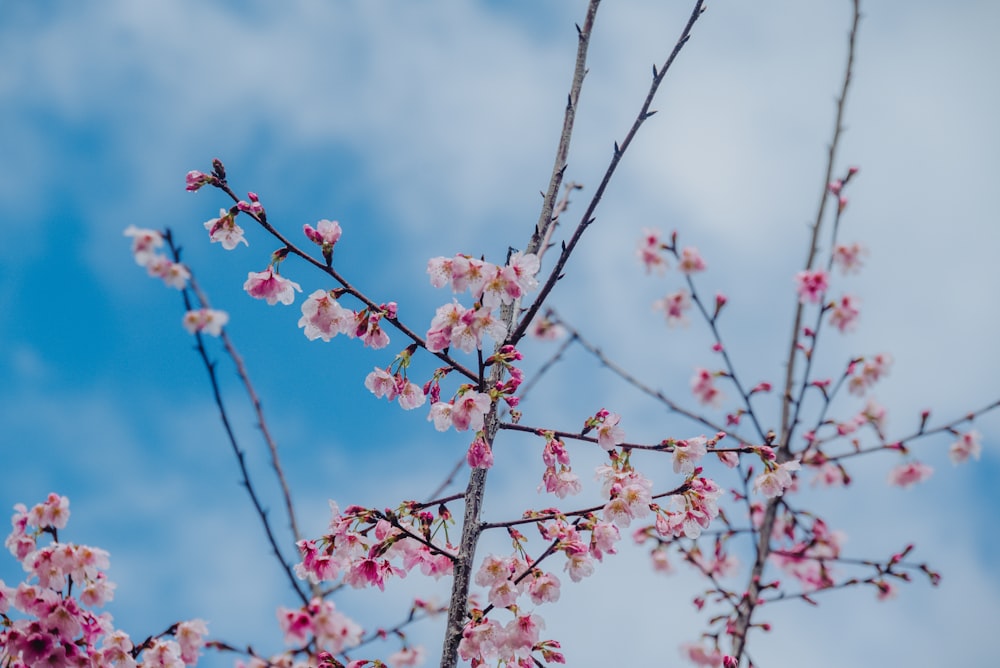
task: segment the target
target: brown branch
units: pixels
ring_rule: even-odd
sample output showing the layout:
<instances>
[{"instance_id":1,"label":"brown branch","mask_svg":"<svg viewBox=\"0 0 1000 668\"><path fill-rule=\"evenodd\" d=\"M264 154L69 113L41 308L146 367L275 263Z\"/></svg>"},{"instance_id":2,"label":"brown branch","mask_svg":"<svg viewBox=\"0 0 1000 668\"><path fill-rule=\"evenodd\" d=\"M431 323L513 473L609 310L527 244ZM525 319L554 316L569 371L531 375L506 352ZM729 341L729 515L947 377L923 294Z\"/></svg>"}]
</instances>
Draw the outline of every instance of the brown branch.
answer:
<instances>
[{"instance_id":1,"label":"brown branch","mask_svg":"<svg viewBox=\"0 0 1000 668\"><path fill-rule=\"evenodd\" d=\"M632 125L621 144L615 143L612 158L598 187L571 238L564 245L555 266L533 302L521 318L516 329L508 335L506 343L514 345L525 335L527 329L559 279L568 260L587 227L594 221L594 214L625 152L631 144L643 123L656 112L649 110L654 98L666 74L690 36L692 28L703 11L703 0L697 0L690 17L672 51L660 69L653 67L653 79L646 97ZM581 32L581 48L585 48L582 35L589 34L586 26ZM596 11L596 3L592 0L591 7ZM536 229L536 234L533 238L541 236ZM588 11L588 20L593 18ZM554 197L553 193L550 186L550 196Z\"/></svg>"},{"instance_id":2,"label":"brown branch","mask_svg":"<svg viewBox=\"0 0 1000 668\"><path fill-rule=\"evenodd\" d=\"M734 625L732 654L738 662L745 653L747 637L761 589L761 579L771 547L771 535L781 497L768 502L759 530L759 539L756 549L756 559L749 576L747 592ZM851 81L857 34L861 16L859 0L852 0L853 11L848 40L848 52L841 90L836 106L836 113L833 137L829 146L827 161L820 202L813 227L806 267L811 269L818 249L819 234L827 199L827 189L833 172L836 154L843 128L843 120L847 95ZM791 427L789 422L797 352L796 343L798 339L803 313L803 305L799 303L796 310L789 352L782 406L782 432L778 453L779 459L787 456L790 445Z\"/></svg>"}]
</instances>

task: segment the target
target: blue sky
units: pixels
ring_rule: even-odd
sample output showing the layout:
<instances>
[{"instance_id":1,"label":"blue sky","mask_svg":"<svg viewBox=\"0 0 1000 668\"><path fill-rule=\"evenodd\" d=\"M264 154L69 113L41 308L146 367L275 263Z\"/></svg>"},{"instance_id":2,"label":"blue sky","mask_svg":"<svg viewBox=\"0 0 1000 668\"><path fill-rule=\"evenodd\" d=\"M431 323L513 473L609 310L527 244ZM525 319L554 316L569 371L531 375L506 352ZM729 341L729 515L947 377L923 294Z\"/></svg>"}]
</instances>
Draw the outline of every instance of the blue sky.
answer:
<instances>
[{"instance_id":1,"label":"blue sky","mask_svg":"<svg viewBox=\"0 0 1000 668\"><path fill-rule=\"evenodd\" d=\"M223 158L238 192L258 191L273 221L288 231L330 217L345 228L335 257L341 271L379 301L395 300L418 331L449 296L426 283L426 258L463 251L500 261L507 247L525 245L551 165L584 3L132 3L121 0L96 4L0 3L0 345L0 508L39 501L51 490L70 496L73 514L66 539L108 548L119 589L110 612L137 639L188 616L208 619L214 637L275 652L281 646L273 609L293 603L242 490L190 338L180 326L181 298L135 266L121 231L127 226L172 228L213 304L232 313L230 333L244 355L280 446L304 526L319 533L327 520L327 499L380 506L427 495L466 446L463 437L438 436L421 412L410 414L371 398L360 385L371 366L388 364L401 338L379 353L347 341L308 342L298 329L299 307L267 307L242 293L246 272L262 270L275 246L260 230L248 230L249 247L230 253L208 244L202 224L226 204L215 192L185 193L183 175ZM712 3L662 90L655 115L624 164L552 303L617 359L684 400L692 366L712 363L703 326L668 331L648 304L674 288L677 277L644 278L632 255L642 227L676 230L707 257L706 294L725 290L732 304L722 324L734 356L749 378L779 380L793 302L791 278L804 259L807 224L814 214L846 42L849 2L803 3L776 0L752 5ZM875 396L890 409L890 433L909 433L921 408L949 418L996 399L1000 227L994 209L1000 147L995 79L1000 8L987 0L866 7L839 171L860 164L843 233L869 246L867 269L844 287L862 295L862 321L854 335L829 339L819 362L835 368L850 354L890 351L897 362ZM817 610L791 604L764 615L777 626L753 651L763 666L840 666L852 663L981 664L994 654L986 632L1000 615L1000 583L994 565L1000 419L977 421L986 445L982 462L953 470L943 441L920 446L919 457L938 469L927 485L903 492L883 484L893 458L874 457L852 470L859 483L847 493L815 493L818 506L849 533L848 552L861 557L889 553L911 540L946 578L936 591L918 582L882 605L866 590L830 595ZM641 551L627 549L588 583L564 587L564 603L545 612L550 635L564 641L571 665L662 655L671 666L677 644L694 638L702 624L687 603L699 583L685 575L652 579ZM652 63L663 61L689 9L677 3L608 3L599 13L568 177L585 185L567 219L574 222L644 95ZM576 351L526 403L526 421L571 429L602 405L621 412L627 433L651 440L699 433L624 387ZM542 471L522 472L535 444L511 438L509 458L500 450L486 512L494 520L549 501L533 492ZM410 596L445 590L414 575L379 593L348 593L337 604L368 627L395 623ZM219 361L224 388L255 476L280 527L280 505L252 417L226 360ZM308 292L325 285L321 276L289 261L283 270ZM428 624L413 630L436 653L439 627ZM20 568L0 559L0 579L17 582ZM545 360L546 347L527 347L529 366ZM230 665L229 657L207 657L205 666ZM606 603L597 614L583 604L597 597Z\"/></svg>"}]
</instances>

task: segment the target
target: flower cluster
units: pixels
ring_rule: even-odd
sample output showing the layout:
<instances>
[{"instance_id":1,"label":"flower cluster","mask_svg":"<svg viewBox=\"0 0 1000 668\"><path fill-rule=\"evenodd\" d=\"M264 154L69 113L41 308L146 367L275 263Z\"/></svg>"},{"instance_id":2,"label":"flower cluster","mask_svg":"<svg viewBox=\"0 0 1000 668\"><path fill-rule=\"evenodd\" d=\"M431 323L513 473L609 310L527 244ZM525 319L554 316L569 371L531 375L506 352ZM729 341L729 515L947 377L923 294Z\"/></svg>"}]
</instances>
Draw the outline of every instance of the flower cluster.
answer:
<instances>
[{"instance_id":1,"label":"flower cluster","mask_svg":"<svg viewBox=\"0 0 1000 668\"><path fill-rule=\"evenodd\" d=\"M793 486L794 482L792 472L799 470L801 466L797 460L788 460L778 465L775 454L771 447L763 445L755 448L765 466L765 471L756 477L753 490L762 494L767 498L772 498L783 495L785 491Z\"/></svg>"},{"instance_id":2,"label":"flower cluster","mask_svg":"<svg viewBox=\"0 0 1000 668\"><path fill-rule=\"evenodd\" d=\"M570 495L578 494L582 488L579 478L572 470L569 456L564 443L556 438L552 432L546 432L542 434L546 440L542 457L546 467L543 473L542 484L546 492L553 493L560 499Z\"/></svg>"},{"instance_id":3,"label":"flower cluster","mask_svg":"<svg viewBox=\"0 0 1000 668\"><path fill-rule=\"evenodd\" d=\"M848 385L848 391L852 394L861 396L878 381L883 377L887 375L893 361L891 355L884 353L880 353L870 358L851 363L846 371L849 376Z\"/></svg>"},{"instance_id":4,"label":"flower cluster","mask_svg":"<svg viewBox=\"0 0 1000 668\"><path fill-rule=\"evenodd\" d=\"M451 573L453 556L450 545L439 546L431 540L436 528L445 528L452 518L443 507L437 517L413 504L404 504L392 515L351 505L341 513L336 503L330 501L332 516L329 527L329 533L317 540L302 540L297 544L302 561L295 568L298 576L315 583L342 578L343 582L357 588L374 586L384 591L386 580L394 575L403 577L416 566L425 574L437 578Z\"/></svg>"},{"instance_id":5,"label":"flower cluster","mask_svg":"<svg viewBox=\"0 0 1000 668\"><path fill-rule=\"evenodd\" d=\"M132 253L137 264L146 268L149 275L160 278L168 286L181 290L185 288L190 277L190 273L184 265L172 261L167 256L157 252L163 245L163 236L155 230L138 228L130 224L124 231L124 235L132 238Z\"/></svg>"},{"instance_id":6,"label":"flower cluster","mask_svg":"<svg viewBox=\"0 0 1000 668\"><path fill-rule=\"evenodd\" d=\"M29 509L21 504L15 505L12 520L13 529L4 544L20 562L27 573L26 579L13 588L0 581L0 664L8 668L33 668L37 666L113 666L124 668L195 665L207 634L205 623L200 620L182 622L171 627L172 639L157 636L136 647L125 632L114 628L112 617L107 612L98 614L89 609L100 607L112 599L115 585L106 578L105 571L109 566L108 553L98 548L59 542L57 538L58 530L65 528L69 517L69 500L51 493L45 501ZM43 534L49 534L53 540L45 546L38 543ZM12 611L20 613L24 618L14 619Z\"/></svg>"}]
</instances>

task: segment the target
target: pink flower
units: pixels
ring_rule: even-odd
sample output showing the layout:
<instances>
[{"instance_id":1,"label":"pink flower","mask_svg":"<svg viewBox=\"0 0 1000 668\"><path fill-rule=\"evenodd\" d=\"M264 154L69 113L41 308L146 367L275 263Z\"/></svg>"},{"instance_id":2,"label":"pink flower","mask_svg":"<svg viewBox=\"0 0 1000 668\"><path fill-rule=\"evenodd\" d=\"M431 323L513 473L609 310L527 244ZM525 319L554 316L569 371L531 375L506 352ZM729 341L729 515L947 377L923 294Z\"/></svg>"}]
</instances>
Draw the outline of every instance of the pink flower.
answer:
<instances>
[{"instance_id":1,"label":"pink flower","mask_svg":"<svg viewBox=\"0 0 1000 668\"><path fill-rule=\"evenodd\" d=\"M420 646L412 646L403 648L388 657L387 661L391 668L406 668L419 666L425 661L425 650Z\"/></svg>"},{"instance_id":2,"label":"pink flower","mask_svg":"<svg viewBox=\"0 0 1000 668\"><path fill-rule=\"evenodd\" d=\"M668 326L672 327L678 324L687 324L686 312L690 309L691 301L688 292L683 289L667 295L663 298L653 303L653 309L664 311Z\"/></svg>"},{"instance_id":3,"label":"pink flower","mask_svg":"<svg viewBox=\"0 0 1000 668\"><path fill-rule=\"evenodd\" d=\"M625 441L625 433L623 429L618 426L622 416L615 413L609 413L604 417L603 421L598 428L597 435L599 446L606 450L610 450Z\"/></svg>"},{"instance_id":4,"label":"pink flower","mask_svg":"<svg viewBox=\"0 0 1000 668\"><path fill-rule=\"evenodd\" d=\"M706 269L706 264L700 255L697 249L693 247L687 247L682 250L682 254L680 259L679 268L685 274L690 274L702 271Z\"/></svg>"},{"instance_id":5,"label":"pink flower","mask_svg":"<svg viewBox=\"0 0 1000 668\"><path fill-rule=\"evenodd\" d=\"M354 337L356 314L353 310L343 308L330 292L323 290L316 290L306 299L301 308L302 316L298 322L298 326L304 328L304 334L310 341L321 337L323 341L328 341L338 334L345 334L350 337Z\"/></svg>"},{"instance_id":6,"label":"pink flower","mask_svg":"<svg viewBox=\"0 0 1000 668\"><path fill-rule=\"evenodd\" d=\"M446 431L452 424L452 414L454 407L453 402L439 402L432 403L428 417L428 421L433 421L437 431Z\"/></svg>"},{"instance_id":7,"label":"pink flower","mask_svg":"<svg viewBox=\"0 0 1000 668\"><path fill-rule=\"evenodd\" d=\"M470 468L475 468L488 469L492 467L494 461L493 454L489 445L483 438L476 438L471 445L467 453L467 462Z\"/></svg>"},{"instance_id":8,"label":"pink flower","mask_svg":"<svg viewBox=\"0 0 1000 668\"><path fill-rule=\"evenodd\" d=\"M540 267L540 261L536 254L526 254L519 251L512 254L507 265L513 272L516 277L516 280L522 292L530 292L538 287L538 282L535 277L539 271Z\"/></svg>"},{"instance_id":9,"label":"pink flower","mask_svg":"<svg viewBox=\"0 0 1000 668\"><path fill-rule=\"evenodd\" d=\"M674 446L673 455L673 468L674 472L685 476L693 473L697 463L707 452L706 444L708 440L703 436L693 438L676 442Z\"/></svg>"},{"instance_id":10,"label":"pink flower","mask_svg":"<svg viewBox=\"0 0 1000 668\"><path fill-rule=\"evenodd\" d=\"M235 223L235 216L229 211L225 209L220 209L220 214L219 218L210 220L205 222L204 226L210 233L210 239L212 243L220 242L225 250L233 250L240 242L248 246L248 243L244 237L244 231L240 226Z\"/></svg>"},{"instance_id":11,"label":"pink flower","mask_svg":"<svg viewBox=\"0 0 1000 668\"><path fill-rule=\"evenodd\" d=\"M457 398L451 410L451 422L457 431L465 431L471 428L474 432L483 429L485 414L489 411L491 404L490 395L472 390L468 390Z\"/></svg>"},{"instance_id":12,"label":"pink flower","mask_svg":"<svg viewBox=\"0 0 1000 668\"><path fill-rule=\"evenodd\" d=\"M303 227L304 234L313 242L325 248L328 247L332 249L342 236L342 229L339 222L324 219L317 222L316 229L306 223Z\"/></svg>"},{"instance_id":13,"label":"pink flower","mask_svg":"<svg viewBox=\"0 0 1000 668\"><path fill-rule=\"evenodd\" d=\"M867 250L860 244L856 242L850 245L837 245L834 250L833 257L833 261L844 274L858 273L862 265L862 258L867 254Z\"/></svg>"},{"instance_id":14,"label":"pink flower","mask_svg":"<svg viewBox=\"0 0 1000 668\"><path fill-rule=\"evenodd\" d=\"M723 396L721 392L715 387L713 374L706 369L702 368L696 368L694 375L691 380L691 385L693 393L700 403L708 405L717 406L721 403Z\"/></svg>"},{"instance_id":15,"label":"pink flower","mask_svg":"<svg viewBox=\"0 0 1000 668\"><path fill-rule=\"evenodd\" d=\"M535 338L544 341L553 341L561 339L566 333L565 328L557 322L554 322L547 317L538 317L533 322L530 331L531 335Z\"/></svg>"},{"instance_id":16,"label":"pink flower","mask_svg":"<svg viewBox=\"0 0 1000 668\"><path fill-rule=\"evenodd\" d=\"M664 246L660 240L660 231L648 228L643 230L643 236L639 242L636 254L645 267L647 274L654 270L660 274L664 273L668 265L662 254Z\"/></svg>"},{"instance_id":17,"label":"pink flower","mask_svg":"<svg viewBox=\"0 0 1000 668\"><path fill-rule=\"evenodd\" d=\"M926 480L932 475L933 471L932 467L917 461L911 461L895 467L890 473L888 479L889 484L906 488Z\"/></svg>"},{"instance_id":18,"label":"pink flower","mask_svg":"<svg viewBox=\"0 0 1000 668\"><path fill-rule=\"evenodd\" d=\"M40 529L54 528L61 529L65 528L69 518L69 501L67 497L58 495L50 492L45 502L37 504L27 513L26 525Z\"/></svg>"},{"instance_id":19,"label":"pink flower","mask_svg":"<svg viewBox=\"0 0 1000 668\"><path fill-rule=\"evenodd\" d=\"M373 372L369 373L364 383L365 387L370 391L378 398L386 397L390 402L398 396L397 378L385 369L376 367Z\"/></svg>"},{"instance_id":20,"label":"pink flower","mask_svg":"<svg viewBox=\"0 0 1000 668\"><path fill-rule=\"evenodd\" d=\"M682 655L696 665L708 668L719 668L722 664L723 660L723 656L720 650L716 648L708 649L699 644L686 644L681 647Z\"/></svg>"},{"instance_id":21,"label":"pink flower","mask_svg":"<svg viewBox=\"0 0 1000 668\"><path fill-rule=\"evenodd\" d=\"M190 665L194 665L197 661L200 649L205 645L205 637L208 633L207 625L202 619L196 619L179 623L174 635L181 649L181 658L184 663Z\"/></svg>"},{"instance_id":22,"label":"pink flower","mask_svg":"<svg viewBox=\"0 0 1000 668\"><path fill-rule=\"evenodd\" d=\"M560 580L553 574L544 572L530 579L528 586L528 593L533 603L537 605L548 602L557 602L560 597Z\"/></svg>"},{"instance_id":23,"label":"pink flower","mask_svg":"<svg viewBox=\"0 0 1000 668\"><path fill-rule=\"evenodd\" d=\"M858 299L849 295L844 295L839 302L835 302L830 315L830 323L843 333L853 329L859 316Z\"/></svg>"},{"instance_id":24,"label":"pink flower","mask_svg":"<svg viewBox=\"0 0 1000 668\"><path fill-rule=\"evenodd\" d=\"M858 365L852 364L849 370L852 374L848 382L848 392L859 396L864 394L866 390L887 374L893 361L890 355L883 353L864 361L859 372L853 373Z\"/></svg>"},{"instance_id":25,"label":"pink flower","mask_svg":"<svg viewBox=\"0 0 1000 668\"><path fill-rule=\"evenodd\" d=\"M251 296L258 299L265 299L269 305L273 305L280 301L282 304L289 305L294 301L294 291L302 292L300 286L296 283L277 274L270 267L262 272L248 272L248 278L243 287L246 292Z\"/></svg>"},{"instance_id":26,"label":"pink flower","mask_svg":"<svg viewBox=\"0 0 1000 668\"><path fill-rule=\"evenodd\" d=\"M801 469L798 461L793 460L789 460L769 470L767 470L755 479L753 491L762 493L767 498L772 498L781 495L794 483L790 472Z\"/></svg>"},{"instance_id":27,"label":"pink flower","mask_svg":"<svg viewBox=\"0 0 1000 668\"><path fill-rule=\"evenodd\" d=\"M958 440L950 445L949 452L949 457L954 465L967 461L970 456L977 460L980 460L981 450L981 436L977 430L971 430L960 435Z\"/></svg>"},{"instance_id":28,"label":"pink flower","mask_svg":"<svg viewBox=\"0 0 1000 668\"><path fill-rule=\"evenodd\" d=\"M185 288L190 277L190 273L185 266L180 263L175 263L168 258L162 255L155 255L149 259L145 265L148 273L152 276L161 278L167 286L180 290Z\"/></svg>"},{"instance_id":29,"label":"pink flower","mask_svg":"<svg viewBox=\"0 0 1000 668\"><path fill-rule=\"evenodd\" d=\"M186 174L186 191L196 191L206 184L215 184L217 181L216 177L192 170Z\"/></svg>"},{"instance_id":30,"label":"pink flower","mask_svg":"<svg viewBox=\"0 0 1000 668\"><path fill-rule=\"evenodd\" d=\"M833 462L827 462L820 467L812 481L812 484L817 484L828 487L839 486L847 486L849 479L842 468Z\"/></svg>"},{"instance_id":31,"label":"pink flower","mask_svg":"<svg viewBox=\"0 0 1000 668\"><path fill-rule=\"evenodd\" d=\"M816 270L814 271L802 271L797 273L795 278L800 303L819 303L823 297L828 287L828 278L827 273L823 270Z\"/></svg>"},{"instance_id":32,"label":"pink flower","mask_svg":"<svg viewBox=\"0 0 1000 668\"><path fill-rule=\"evenodd\" d=\"M403 383L399 393L399 406L405 410L411 410L422 406L426 400L426 396L421 387L407 380Z\"/></svg>"},{"instance_id":33,"label":"pink flower","mask_svg":"<svg viewBox=\"0 0 1000 668\"><path fill-rule=\"evenodd\" d=\"M182 322L184 327L191 334L198 332L202 332L216 337L221 335L222 328L228 323L229 319L228 313L224 311L203 308L196 310L188 311L184 316Z\"/></svg>"},{"instance_id":34,"label":"pink flower","mask_svg":"<svg viewBox=\"0 0 1000 668\"><path fill-rule=\"evenodd\" d=\"M163 246L163 239L161 234L155 230L138 228L134 225L130 225L124 230L124 235L133 238L132 251L136 263L145 267L156 254L156 250Z\"/></svg>"}]
</instances>

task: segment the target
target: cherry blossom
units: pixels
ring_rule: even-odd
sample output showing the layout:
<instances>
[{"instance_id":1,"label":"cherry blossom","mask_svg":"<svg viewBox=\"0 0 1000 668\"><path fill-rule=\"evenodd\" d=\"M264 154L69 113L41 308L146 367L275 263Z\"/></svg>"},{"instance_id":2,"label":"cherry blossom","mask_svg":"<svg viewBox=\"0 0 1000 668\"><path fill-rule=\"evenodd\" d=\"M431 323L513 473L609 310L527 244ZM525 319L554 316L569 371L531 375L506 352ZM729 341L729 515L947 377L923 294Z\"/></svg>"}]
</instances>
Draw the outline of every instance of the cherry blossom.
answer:
<instances>
[{"instance_id":1,"label":"cherry blossom","mask_svg":"<svg viewBox=\"0 0 1000 668\"><path fill-rule=\"evenodd\" d=\"M697 367L691 381L691 385L692 391L700 403L713 406L718 406L723 399L723 395L714 384L714 375L706 369Z\"/></svg>"},{"instance_id":2,"label":"cherry blossom","mask_svg":"<svg viewBox=\"0 0 1000 668\"><path fill-rule=\"evenodd\" d=\"M933 473L933 467L914 460L900 465L890 471L888 479L889 484L905 488L924 481L928 479Z\"/></svg>"},{"instance_id":3,"label":"cherry blossom","mask_svg":"<svg viewBox=\"0 0 1000 668\"><path fill-rule=\"evenodd\" d=\"M605 415L597 431L598 444L605 450L609 450L624 442L625 438L625 431L618 425L622 417L616 413L606 413Z\"/></svg>"},{"instance_id":4,"label":"cherry blossom","mask_svg":"<svg viewBox=\"0 0 1000 668\"><path fill-rule=\"evenodd\" d=\"M190 333L202 332L214 336L221 336L222 328L229 322L229 315L224 311L203 308L189 311L183 316L182 323L186 330Z\"/></svg>"},{"instance_id":5,"label":"cherry blossom","mask_svg":"<svg viewBox=\"0 0 1000 668\"><path fill-rule=\"evenodd\" d=\"M301 292L301 287L296 283L274 272L274 268L270 267L262 272L248 272L248 278L243 287L246 292L251 296L258 299L264 299L269 305L273 305L280 301L282 304L289 305L294 301L294 291Z\"/></svg>"},{"instance_id":6,"label":"cherry blossom","mask_svg":"<svg viewBox=\"0 0 1000 668\"><path fill-rule=\"evenodd\" d=\"M211 175L205 174L199 171L191 170L186 175L186 190L193 192L198 190L202 187L207 184L215 185L218 181L216 177Z\"/></svg>"},{"instance_id":7,"label":"cherry blossom","mask_svg":"<svg viewBox=\"0 0 1000 668\"><path fill-rule=\"evenodd\" d=\"M863 258L867 253L867 249L859 243L856 242L849 245L839 244L834 248L833 257L834 262L844 275L848 274L858 273L863 265Z\"/></svg>"},{"instance_id":8,"label":"cherry blossom","mask_svg":"<svg viewBox=\"0 0 1000 668\"><path fill-rule=\"evenodd\" d=\"M298 326L304 329L305 336L310 340L320 338L324 341L329 341L338 334L343 334L353 338L355 334L356 324L356 312L341 306L338 301L331 292L323 290L316 290L304 301L301 308L302 316L298 322Z\"/></svg>"},{"instance_id":9,"label":"cherry blossom","mask_svg":"<svg viewBox=\"0 0 1000 668\"><path fill-rule=\"evenodd\" d=\"M798 461L794 460L789 460L777 466L771 467L755 479L753 490L759 492L767 498L771 498L782 495L793 483L791 472L801 469Z\"/></svg>"},{"instance_id":10,"label":"cherry blossom","mask_svg":"<svg viewBox=\"0 0 1000 668\"><path fill-rule=\"evenodd\" d=\"M235 216L232 211L224 209L220 209L220 214L218 218L204 222L204 228L210 232L210 241L213 243L220 242L225 250L234 250L239 243L249 246L244 236L244 231L235 221Z\"/></svg>"},{"instance_id":11,"label":"cherry blossom","mask_svg":"<svg viewBox=\"0 0 1000 668\"><path fill-rule=\"evenodd\" d=\"M830 314L830 323L843 333L853 329L860 313L858 306L858 299L849 295L843 295L839 301L833 302Z\"/></svg>"},{"instance_id":12,"label":"cherry blossom","mask_svg":"<svg viewBox=\"0 0 1000 668\"><path fill-rule=\"evenodd\" d=\"M403 648L389 656L387 661L391 668L403 668L416 667L422 665L425 659L425 650L419 646L412 646Z\"/></svg>"},{"instance_id":13,"label":"cherry blossom","mask_svg":"<svg viewBox=\"0 0 1000 668\"><path fill-rule=\"evenodd\" d=\"M796 274L795 279L800 303L819 303L823 297L828 287L828 278L827 273L823 270L815 270L813 271L801 271Z\"/></svg>"},{"instance_id":14,"label":"cherry blossom","mask_svg":"<svg viewBox=\"0 0 1000 668\"><path fill-rule=\"evenodd\" d=\"M190 278L190 272L183 264L174 262L165 256L161 255L154 255L145 265L150 276L161 278L167 286L180 290L185 289Z\"/></svg>"},{"instance_id":15,"label":"cherry blossom","mask_svg":"<svg viewBox=\"0 0 1000 668\"><path fill-rule=\"evenodd\" d=\"M488 442L481 438L476 438L470 446L467 455L467 464L472 468L488 469L492 467L494 460L492 451Z\"/></svg>"},{"instance_id":16,"label":"cherry blossom","mask_svg":"<svg viewBox=\"0 0 1000 668\"><path fill-rule=\"evenodd\" d=\"M956 465L967 461L970 456L975 459L979 460L982 448L980 440L981 436L977 430L971 430L970 431L960 434L958 440L950 445L949 452L949 457L952 463Z\"/></svg>"},{"instance_id":17,"label":"cherry blossom","mask_svg":"<svg viewBox=\"0 0 1000 668\"><path fill-rule=\"evenodd\" d=\"M686 315L691 306L691 302L689 294L686 290L682 289L670 294L669 294L653 303L653 310L662 310L665 314L668 326L672 327L678 324L687 324L688 321Z\"/></svg>"},{"instance_id":18,"label":"cherry blossom","mask_svg":"<svg viewBox=\"0 0 1000 668\"><path fill-rule=\"evenodd\" d=\"M691 274L706 270L707 266L696 248L692 247L685 247L682 251L678 269L685 274Z\"/></svg>"},{"instance_id":19,"label":"cherry blossom","mask_svg":"<svg viewBox=\"0 0 1000 668\"><path fill-rule=\"evenodd\" d=\"M649 274L653 270L660 274L664 273L668 266L665 258L662 252L665 247L660 238L660 231L647 228L643 230L643 236L639 242L636 254Z\"/></svg>"},{"instance_id":20,"label":"cherry blossom","mask_svg":"<svg viewBox=\"0 0 1000 668\"><path fill-rule=\"evenodd\" d=\"M137 264L145 267L156 254L156 251L163 246L163 238L161 234L155 230L138 228L134 225L130 225L124 230L124 235L132 238L132 253Z\"/></svg>"},{"instance_id":21,"label":"cherry blossom","mask_svg":"<svg viewBox=\"0 0 1000 668\"><path fill-rule=\"evenodd\" d=\"M893 361L890 355L884 353L876 355L860 364L852 363L847 371L851 376L848 381L848 391L855 395L862 395L879 380L888 373Z\"/></svg>"},{"instance_id":22,"label":"cherry blossom","mask_svg":"<svg viewBox=\"0 0 1000 668\"><path fill-rule=\"evenodd\" d=\"M485 415L489 410L491 405L490 395L472 390L467 390L457 398L450 414L451 423L457 431L465 431L469 429L479 431L483 427Z\"/></svg>"},{"instance_id":23,"label":"cherry blossom","mask_svg":"<svg viewBox=\"0 0 1000 668\"><path fill-rule=\"evenodd\" d=\"M678 474L689 475L693 473L697 463L707 452L706 445L707 439L703 436L693 438L676 442L673 447L673 471Z\"/></svg>"},{"instance_id":24,"label":"cherry blossom","mask_svg":"<svg viewBox=\"0 0 1000 668\"><path fill-rule=\"evenodd\" d=\"M319 245L325 249L328 247L332 250L333 246L338 242L342 235L342 229L338 221L323 220L318 221L315 228L308 224L303 225L303 232L311 241Z\"/></svg>"}]
</instances>

